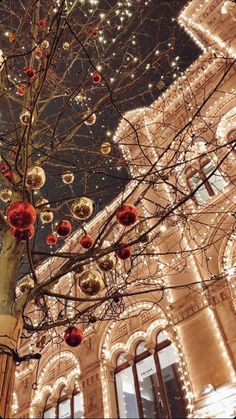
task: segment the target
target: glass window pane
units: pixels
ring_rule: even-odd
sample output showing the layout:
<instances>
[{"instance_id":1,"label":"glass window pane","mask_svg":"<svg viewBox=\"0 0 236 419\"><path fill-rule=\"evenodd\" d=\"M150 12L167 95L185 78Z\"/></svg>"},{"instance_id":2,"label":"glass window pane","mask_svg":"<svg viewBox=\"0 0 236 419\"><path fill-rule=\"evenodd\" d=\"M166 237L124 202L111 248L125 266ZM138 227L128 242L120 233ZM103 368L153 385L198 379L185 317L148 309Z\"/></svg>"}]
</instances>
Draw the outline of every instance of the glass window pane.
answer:
<instances>
[{"instance_id":1,"label":"glass window pane","mask_svg":"<svg viewBox=\"0 0 236 419\"><path fill-rule=\"evenodd\" d=\"M169 337L166 331L164 330L162 330L159 334L158 332L157 339L157 343L160 343L168 339L169 339Z\"/></svg>"},{"instance_id":2,"label":"glass window pane","mask_svg":"<svg viewBox=\"0 0 236 419\"><path fill-rule=\"evenodd\" d=\"M126 362L125 355L125 353L121 353L118 357L117 360L116 365L119 366Z\"/></svg>"},{"instance_id":3,"label":"glass window pane","mask_svg":"<svg viewBox=\"0 0 236 419\"><path fill-rule=\"evenodd\" d=\"M196 198L199 203L203 203L207 201L208 200L210 196L204 184L198 189L198 190L195 195ZM199 173L196 173L193 177L189 179L190 184L193 190L199 185L201 184L203 180L201 178Z\"/></svg>"},{"instance_id":4,"label":"glass window pane","mask_svg":"<svg viewBox=\"0 0 236 419\"><path fill-rule=\"evenodd\" d=\"M165 418L163 403L161 396L160 390L160 386L158 378L156 371L156 367L155 362L153 355L151 355L136 364L139 384L141 396L141 400L143 412L143 418Z\"/></svg>"},{"instance_id":5,"label":"glass window pane","mask_svg":"<svg viewBox=\"0 0 236 419\"><path fill-rule=\"evenodd\" d=\"M145 342L143 341L139 343L136 348L136 355L138 355L146 351L147 349L145 346Z\"/></svg>"},{"instance_id":6,"label":"glass window pane","mask_svg":"<svg viewBox=\"0 0 236 419\"><path fill-rule=\"evenodd\" d=\"M71 402L68 398L67 400L60 402L59 403L59 417L62 418L70 418L72 416L71 411Z\"/></svg>"},{"instance_id":7,"label":"glass window pane","mask_svg":"<svg viewBox=\"0 0 236 419\"><path fill-rule=\"evenodd\" d=\"M43 418L43 419L47 419L56 418L56 409L53 407L49 409L44 411Z\"/></svg>"},{"instance_id":8,"label":"glass window pane","mask_svg":"<svg viewBox=\"0 0 236 419\"><path fill-rule=\"evenodd\" d=\"M217 193L225 187L227 186L227 183L219 170L217 169L214 173L208 180L208 181L212 187L213 190L215 194ZM209 162L208 164L203 167L203 170L206 176L207 176L214 170L215 166L212 162Z\"/></svg>"},{"instance_id":9,"label":"glass window pane","mask_svg":"<svg viewBox=\"0 0 236 419\"><path fill-rule=\"evenodd\" d=\"M115 374L115 378L117 394L118 405L119 413L119 418L139 418L137 402L136 394L133 376L132 367L129 367Z\"/></svg>"},{"instance_id":10,"label":"glass window pane","mask_svg":"<svg viewBox=\"0 0 236 419\"><path fill-rule=\"evenodd\" d=\"M177 357L173 345L171 345L158 352L159 359L160 363L162 378L164 383L168 401L170 411L173 418L181 418L186 417L185 406L185 402L182 398L178 369Z\"/></svg>"},{"instance_id":11,"label":"glass window pane","mask_svg":"<svg viewBox=\"0 0 236 419\"><path fill-rule=\"evenodd\" d=\"M83 398L82 393L77 393L79 394L74 395L73 399L74 401L74 418L78 419L79 418L83 418L84 407L83 406Z\"/></svg>"}]
</instances>

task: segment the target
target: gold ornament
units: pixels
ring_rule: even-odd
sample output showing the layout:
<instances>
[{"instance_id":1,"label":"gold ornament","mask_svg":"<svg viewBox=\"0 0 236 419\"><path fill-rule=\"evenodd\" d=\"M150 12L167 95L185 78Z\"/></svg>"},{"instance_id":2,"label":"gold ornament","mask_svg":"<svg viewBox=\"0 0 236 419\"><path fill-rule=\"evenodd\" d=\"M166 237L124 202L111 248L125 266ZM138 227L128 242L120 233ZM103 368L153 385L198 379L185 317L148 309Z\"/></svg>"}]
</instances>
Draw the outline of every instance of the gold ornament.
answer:
<instances>
[{"instance_id":1,"label":"gold ornament","mask_svg":"<svg viewBox=\"0 0 236 419\"><path fill-rule=\"evenodd\" d=\"M63 183L68 184L69 184L73 183L74 179L74 174L70 172L68 172L62 175L62 179Z\"/></svg>"},{"instance_id":2,"label":"gold ornament","mask_svg":"<svg viewBox=\"0 0 236 419\"><path fill-rule=\"evenodd\" d=\"M4 202L9 202L11 200L12 196L12 191L10 189L6 188L2 189L0 189L0 200Z\"/></svg>"},{"instance_id":3,"label":"gold ornament","mask_svg":"<svg viewBox=\"0 0 236 419\"><path fill-rule=\"evenodd\" d=\"M94 124L96 121L96 114L94 113L92 113L92 115L90 110L89 112L87 112L86 116L85 114L86 120L85 119L84 123L89 126Z\"/></svg>"},{"instance_id":4,"label":"gold ornament","mask_svg":"<svg viewBox=\"0 0 236 419\"><path fill-rule=\"evenodd\" d=\"M49 223L53 221L53 216L54 218L53 212L49 211L43 211L45 212L40 212L40 216L39 214L41 220L43 224L45 224Z\"/></svg>"},{"instance_id":5,"label":"gold ornament","mask_svg":"<svg viewBox=\"0 0 236 419\"><path fill-rule=\"evenodd\" d=\"M102 143L100 147L100 150L103 155L108 155L111 151L111 145L110 143L105 141L105 142Z\"/></svg>"},{"instance_id":6,"label":"gold ornament","mask_svg":"<svg viewBox=\"0 0 236 419\"><path fill-rule=\"evenodd\" d=\"M49 42L46 40L44 40L41 44L42 48L47 49L49 46Z\"/></svg>"},{"instance_id":7,"label":"gold ornament","mask_svg":"<svg viewBox=\"0 0 236 419\"><path fill-rule=\"evenodd\" d=\"M104 272L108 272L114 269L116 261L115 255L112 253L110 253L100 258L97 262L97 266Z\"/></svg>"},{"instance_id":8,"label":"gold ornament","mask_svg":"<svg viewBox=\"0 0 236 419\"><path fill-rule=\"evenodd\" d=\"M92 296L97 294L104 289L105 285L100 273L98 271L89 271L83 272L79 279L79 286L82 292L87 295Z\"/></svg>"},{"instance_id":9,"label":"gold ornament","mask_svg":"<svg viewBox=\"0 0 236 419\"><path fill-rule=\"evenodd\" d=\"M79 220L83 220L87 219L92 215L93 211L93 203L91 199L84 197L80 197L82 198L78 198L72 205L71 208L71 212L74 217Z\"/></svg>"},{"instance_id":10,"label":"gold ornament","mask_svg":"<svg viewBox=\"0 0 236 419\"><path fill-rule=\"evenodd\" d=\"M26 276L19 280L19 283L18 281L17 286L20 292L23 293L27 290L29 290L33 288L34 286L34 281L30 276Z\"/></svg>"},{"instance_id":11,"label":"gold ornament","mask_svg":"<svg viewBox=\"0 0 236 419\"><path fill-rule=\"evenodd\" d=\"M31 115L30 112L26 110L27 111L22 112L20 116L20 121L22 125L27 125L27 127L30 123L31 121L31 125L32 124L34 120L33 116L31 119Z\"/></svg>"},{"instance_id":12,"label":"gold ornament","mask_svg":"<svg viewBox=\"0 0 236 419\"><path fill-rule=\"evenodd\" d=\"M80 94L79 92L78 94L75 98L75 101L78 102L82 103L83 102L86 100L86 94L81 90Z\"/></svg>"},{"instance_id":13,"label":"gold ornament","mask_svg":"<svg viewBox=\"0 0 236 419\"><path fill-rule=\"evenodd\" d=\"M69 42L64 42L63 44L63 48L64 50L68 50L70 47L70 46Z\"/></svg>"},{"instance_id":14,"label":"gold ornament","mask_svg":"<svg viewBox=\"0 0 236 419\"><path fill-rule=\"evenodd\" d=\"M29 189L39 189L45 184L46 178L44 170L41 167L37 166L32 166L27 169L26 180L26 187Z\"/></svg>"}]
</instances>

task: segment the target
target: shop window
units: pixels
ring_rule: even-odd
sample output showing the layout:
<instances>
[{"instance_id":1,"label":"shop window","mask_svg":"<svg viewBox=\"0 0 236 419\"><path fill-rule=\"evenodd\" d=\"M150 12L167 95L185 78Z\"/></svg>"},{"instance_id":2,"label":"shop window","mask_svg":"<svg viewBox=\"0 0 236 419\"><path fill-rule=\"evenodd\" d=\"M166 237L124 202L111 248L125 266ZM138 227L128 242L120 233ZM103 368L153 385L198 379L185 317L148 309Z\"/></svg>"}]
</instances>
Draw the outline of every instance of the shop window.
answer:
<instances>
[{"instance_id":1,"label":"shop window","mask_svg":"<svg viewBox=\"0 0 236 419\"><path fill-rule=\"evenodd\" d=\"M76 419L83 418L83 400L82 393L75 392L70 400L66 393L66 389L64 386L61 390L58 401L56 407L52 406L50 402L50 396L47 397L43 414L43 419L60 418L60 419L71 418Z\"/></svg>"},{"instance_id":2,"label":"shop window","mask_svg":"<svg viewBox=\"0 0 236 419\"><path fill-rule=\"evenodd\" d=\"M178 372L178 365L173 345L171 343L161 331L160 337L157 341L156 349L154 354L150 354L145 346L145 342L140 342L136 349L136 353L132 367L127 362L123 352L117 359L117 364L115 376L117 403L119 418L181 418L186 417L186 406L184 396L182 392Z\"/></svg>"},{"instance_id":3,"label":"shop window","mask_svg":"<svg viewBox=\"0 0 236 419\"><path fill-rule=\"evenodd\" d=\"M195 166L186 170L186 179L189 189L193 191L201 184L202 184L195 194L194 199L197 203L201 204L206 202L210 197L215 195L227 186L227 183L219 169L215 169L215 164L209 158L205 158L199 159L197 166ZM214 170L214 172L208 179L208 177Z\"/></svg>"}]
</instances>

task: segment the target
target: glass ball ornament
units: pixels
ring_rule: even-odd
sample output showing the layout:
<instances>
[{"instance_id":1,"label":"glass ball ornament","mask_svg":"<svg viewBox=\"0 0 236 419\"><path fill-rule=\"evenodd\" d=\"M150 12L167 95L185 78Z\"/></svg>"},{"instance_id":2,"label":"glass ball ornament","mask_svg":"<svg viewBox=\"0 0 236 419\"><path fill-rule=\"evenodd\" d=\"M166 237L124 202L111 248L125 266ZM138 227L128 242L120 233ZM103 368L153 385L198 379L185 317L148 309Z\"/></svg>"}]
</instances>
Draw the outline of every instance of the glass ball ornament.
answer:
<instances>
[{"instance_id":1,"label":"glass ball ornament","mask_svg":"<svg viewBox=\"0 0 236 419\"><path fill-rule=\"evenodd\" d=\"M58 238L56 234L54 233L49 233L46 237L46 243L51 246L56 244L58 240Z\"/></svg>"},{"instance_id":2,"label":"glass ball ornament","mask_svg":"<svg viewBox=\"0 0 236 419\"><path fill-rule=\"evenodd\" d=\"M25 201L16 201L8 206L6 214L7 218L7 222L8 222L10 226L20 230L25 230L35 223L36 219L36 211L34 207L29 203Z\"/></svg>"},{"instance_id":3,"label":"glass ball ornament","mask_svg":"<svg viewBox=\"0 0 236 419\"><path fill-rule=\"evenodd\" d=\"M49 46L49 41L47 40L43 40L41 44L41 46L43 49L47 49Z\"/></svg>"},{"instance_id":4,"label":"glass ball ornament","mask_svg":"<svg viewBox=\"0 0 236 419\"><path fill-rule=\"evenodd\" d=\"M23 111L20 115L20 121L22 125L25 125L27 126L31 123L29 122L33 123L33 116L31 119L31 113L27 110Z\"/></svg>"},{"instance_id":5,"label":"glass ball ornament","mask_svg":"<svg viewBox=\"0 0 236 419\"><path fill-rule=\"evenodd\" d=\"M75 347L79 345L80 345L83 340L83 334L82 330L74 326L69 326L64 333L64 340L68 346Z\"/></svg>"},{"instance_id":6,"label":"glass ball ornament","mask_svg":"<svg viewBox=\"0 0 236 419\"><path fill-rule=\"evenodd\" d=\"M126 204L122 205L116 210L116 218L119 223L120 224L126 227L128 226L132 226L137 221L138 217L138 212L136 208L132 205Z\"/></svg>"},{"instance_id":7,"label":"glass ball ornament","mask_svg":"<svg viewBox=\"0 0 236 419\"><path fill-rule=\"evenodd\" d=\"M62 175L62 179L63 183L68 184L69 184L73 183L74 179L74 174L72 172L68 172Z\"/></svg>"},{"instance_id":8,"label":"glass ball ornament","mask_svg":"<svg viewBox=\"0 0 236 419\"><path fill-rule=\"evenodd\" d=\"M44 170L39 166L32 166L27 169L26 178L25 184L28 189L35 190L39 189L45 184L46 178Z\"/></svg>"},{"instance_id":9,"label":"glass ball ornament","mask_svg":"<svg viewBox=\"0 0 236 419\"><path fill-rule=\"evenodd\" d=\"M88 235L85 235L81 237L79 242L81 246L85 249L89 249L93 246L94 242L93 238L92 237Z\"/></svg>"},{"instance_id":10,"label":"glass ball ornament","mask_svg":"<svg viewBox=\"0 0 236 419\"><path fill-rule=\"evenodd\" d=\"M17 287L21 293L23 293L28 290L32 289L34 286L34 279L29 276L27 276L20 279L17 284Z\"/></svg>"},{"instance_id":11,"label":"glass ball ornament","mask_svg":"<svg viewBox=\"0 0 236 419\"><path fill-rule=\"evenodd\" d=\"M16 240L18 242L23 242L27 241L28 238L29 240L33 237L34 233L34 226L32 225L30 225L28 229L23 230L19 230L15 228L11 227L11 231L10 229L12 235Z\"/></svg>"},{"instance_id":12,"label":"glass ball ornament","mask_svg":"<svg viewBox=\"0 0 236 419\"><path fill-rule=\"evenodd\" d=\"M6 188L2 189L0 189L0 200L4 202L7 202L11 200L12 196L12 191L10 189Z\"/></svg>"},{"instance_id":13,"label":"glass ball ornament","mask_svg":"<svg viewBox=\"0 0 236 419\"><path fill-rule=\"evenodd\" d=\"M106 141L102 143L100 147L100 150L101 154L106 155L108 155L111 151L111 144L108 142Z\"/></svg>"},{"instance_id":14,"label":"glass ball ornament","mask_svg":"<svg viewBox=\"0 0 236 419\"><path fill-rule=\"evenodd\" d=\"M94 84L98 84L101 83L102 79L102 77L100 73L96 72L94 72L92 76L92 80Z\"/></svg>"},{"instance_id":15,"label":"glass ball ornament","mask_svg":"<svg viewBox=\"0 0 236 419\"><path fill-rule=\"evenodd\" d=\"M79 198L75 201L74 202L71 207L71 212L74 218L78 219L79 220L85 220L89 218L92 215L93 211L93 204L92 200L86 197L83 197Z\"/></svg>"},{"instance_id":16,"label":"glass ball ornament","mask_svg":"<svg viewBox=\"0 0 236 419\"><path fill-rule=\"evenodd\" d=\"M64 42L63 44L63 48L64 50L68 50L70 47L70 46L69 42Z\"/></svg>"},{"instance_id":17,"label":"glass ball ornament","mask_svg":"<svg viewBox=\"0 0 236 419\"><path fill-rule=\"evenodd\" d=\"M104 289L105 285L100 273L97 271L89 270L91 271L86 271L80 276L79 281L79 286L81 290L85 295L92 296L96 295Z\"/></svg>"},{"instance_id":18,"label":"glass ball ornament","mask_svg":"<svg viewBox=\"0 0 236 419\"><path fill-rule=\"evenodd\" d=\"M54 217L53 212L49 211L42 211L44 212L40 212L39 216L41 221L42 221L43 224L47 224L52 222Z\"/></svg>"},{"instance_id":19,"label":"glass ball ornament","mask_svg":"<svg viewBox=\"0 0 236 419\"><path fill-rule=\"evenodd\" d=\"M32 67L28 66L30 67L24 67L23 70L24 75L29 78L33 78L35 76L36 72L36 70Z\"/></svg>"},{"instance_id":20,"label":"glass ball ornament","mask_svg":"<svg viewBox=\"0 0 236 419\"><path fill-rule=\"evenodd\" d=\"M72 232L72 228L71 223L67 220L61 220L56 227L56 233L61 237L67 237Z\"/></svg>"},{"instance_id":21,"label":"glass ball ornament","mask_svg":"<svg viewBox=\"0 0 236 419\"><path fill-rule=\"evenodd\" d=\"M116 259L114 253L110 253L102 257L97 261L97 265L101 271L102 270L104 272L108 272L115 268Z\"/></svg>"},{"instance_id":22,"label":"glass ball ornament","mask_svg":"<svg viewBox=\"0 0 236 419\"><path fill-rule=\"evenodd\" d=\"M47 26L47 20L44 18L42 18L37 21L37 26L42 29L45 29Z\"/></svg>"},{"instance_id":23,"label":"glass ball ornament","mask_svg":"<svg viewBox=\"0 0 236 419\"><path fill-rule=\"evenodd\" d=\"M125 245L125 243L120 243L120 247L115 251L115 253L118 258L122 260L125 260L130 258L132 253L132 248L130 246L124 247Z\"/></svg>"},{"instance_id":24,"label":"glass ball ornament","mask_svg":"<svg viewBox=\"0 0 236 419\"><path fill-rule=\"evenodd\" d=\"M99 32L97 28L93 28L95 29L92 29L91 34L92 37L94 38L98 38L99 34Z\"/></svg>"},{"instance_id":25,"label":"glass ball ornament","mask_svg":"<svg viewBox=\"0 0 236 419\"><path fill-rule=\"evenodd\" d=\"M16 91L17 95L22 96L24 96L25 92L26 92L27 86L23 84L21 84L17 86L17 90Z\"/></svg>"},{"instance_id":26,"label":"glass ball ornament","mask_svg":"<svg viewBox=\"0 0 236 419\"><path fill-rule=\"evenodd\" d=\"M35 58L38 60L40 60L43 56L43 52L42 48L38 47L36 49L35 47L34 54Z\"/></svg>"},{"instance_id":27,"label":"glass ball ornament","mask_svg":"<svg viewBox=\"0 0 236 419\"><path fill-rule=\"evenodd\" d=\"M87 119L83 122L87 125L90 126L94 124L95 124L96 120L96 114L94 113L91 114L91 111L87 113L85 117Z\"/></svg>"}]
</instances>

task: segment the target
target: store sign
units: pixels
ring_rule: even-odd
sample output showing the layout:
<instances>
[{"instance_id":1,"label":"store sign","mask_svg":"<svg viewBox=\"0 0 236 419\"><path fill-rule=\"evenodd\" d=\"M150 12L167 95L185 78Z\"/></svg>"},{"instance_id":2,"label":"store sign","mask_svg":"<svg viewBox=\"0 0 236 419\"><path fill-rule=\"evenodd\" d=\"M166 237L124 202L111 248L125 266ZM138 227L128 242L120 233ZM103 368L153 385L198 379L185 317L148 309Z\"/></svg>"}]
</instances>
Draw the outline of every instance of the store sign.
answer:
<instances>
[{"instance_id":1,"label":"store sign","mask_svg":"<svg viewBox=\"0 0 236 419\"><path fill-rule=\"evenodd\" d=\"M151 357L146 358L142 361L141 361L137 364L138 376L139 380L143 380L152 375L156 373L156 368L153 356L149 356Z\"/></svg>"}]
</instances>

